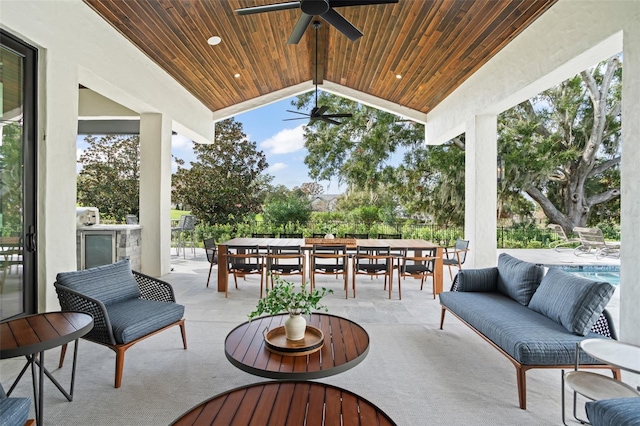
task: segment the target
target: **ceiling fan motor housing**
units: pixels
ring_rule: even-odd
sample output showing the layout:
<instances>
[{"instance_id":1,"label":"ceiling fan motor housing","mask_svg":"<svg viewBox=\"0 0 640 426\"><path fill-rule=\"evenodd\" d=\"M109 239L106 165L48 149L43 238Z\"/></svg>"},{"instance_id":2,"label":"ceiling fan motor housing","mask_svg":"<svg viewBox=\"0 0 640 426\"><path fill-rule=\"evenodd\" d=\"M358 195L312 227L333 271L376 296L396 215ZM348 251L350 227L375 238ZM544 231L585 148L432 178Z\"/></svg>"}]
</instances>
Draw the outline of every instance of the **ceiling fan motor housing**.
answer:
<instances>
[{"instance_id":1,"label":"ceiling fan motor housing","mask_svg":"<svg viewBox=\"0 0 640 426\"><path fill-rule=\"evenodd\" d=\"M301 10L306 14L315 16L322 15L327 12L330 8L329 1L327 0L301 0L300 5Z\"/></svg>"}]
</instances>

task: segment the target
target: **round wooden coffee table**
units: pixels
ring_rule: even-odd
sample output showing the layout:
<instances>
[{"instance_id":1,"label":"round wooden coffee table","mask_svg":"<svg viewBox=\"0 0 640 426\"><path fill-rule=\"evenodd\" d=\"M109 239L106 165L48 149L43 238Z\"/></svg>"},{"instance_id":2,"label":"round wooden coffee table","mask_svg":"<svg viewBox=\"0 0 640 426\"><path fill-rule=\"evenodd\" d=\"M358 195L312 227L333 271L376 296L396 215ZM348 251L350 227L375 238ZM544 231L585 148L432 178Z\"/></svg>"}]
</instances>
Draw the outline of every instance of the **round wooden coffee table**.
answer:
<instances>
[{"instance_id":1,"label":"round wooden coffee table","mask_svg":"<svg viewBox=\"0 0 640 426\"><path fill-rule=\"evenodd\" d=\"M242 324L230 332L225 341L225 354L228 360L239 369L258 376L276 379L306 380L330 376L346 371L360 363L367 355L369 348L369 336L363 328L354 322L344 318L327 314L313 313L307 323L321 330L324 334L324 345L319 351L306 355L282 355L271 352L265 346L264 331L283 325L288 315L280 315L261 317Z\"/></svg>"},{"instance_id":2,"label":"round wooden coffee table","mask_svg":"<svg viewBox=\"0 0 640 426\"><path fill-rule=\"evenodd\" d=\"M245 425L253 424L294 425L378 425L382 426L395 425L392 419L373 404L356 394L341 388L327 384L308 381L274 381L254 384L227 391L208 400L191 409L171 424L176 426L195 425L228 425L232 424Z\"/></svg>"}]
</instances>

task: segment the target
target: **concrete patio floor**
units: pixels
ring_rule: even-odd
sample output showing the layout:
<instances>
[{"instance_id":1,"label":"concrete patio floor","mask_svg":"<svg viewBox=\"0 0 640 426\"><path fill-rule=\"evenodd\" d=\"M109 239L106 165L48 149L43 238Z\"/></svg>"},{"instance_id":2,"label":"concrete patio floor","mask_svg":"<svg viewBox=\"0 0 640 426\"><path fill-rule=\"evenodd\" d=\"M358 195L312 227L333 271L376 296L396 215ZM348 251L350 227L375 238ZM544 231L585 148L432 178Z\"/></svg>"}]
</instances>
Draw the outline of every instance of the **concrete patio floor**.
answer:
<instances>
[{"instance_id":1,"label":"concrete patio floor","mask_svg":"<svg viewBox=\"0 0 640 426\"><path fill-rule=\"evenodd\" d=\"M356 392L383 410L399 425L554 425L560 423L560 370L532 370L527 373L528 410L518 409L515 370L509 361L453 316L447 316L443 330L439 330L440 305L432 295L430 281L421 292L417 280L403 280L401 301L394 288L393 299L389 300L380 279L358 278L358 297L345 300L340 280L323 276L318 284L336 291L323 300L329 308L329 313L351 319L363 326L370 336L370 350L363 362L346 372L318 380ZM195 256L189 252L183 257L172 256L173 272L162 278L174 285L177 300L186 307L188 350L182 350L178 328L163 332L139 343L127 351L122 388L113 389L114 354L107 348L85 341L80 342L74 402L69 402L47 381L45 387L45 425L167 425L192 407L213 396L236 387L268 380L241 371L229 363L224 354L224 340L228 332L247 319L247 315L257 304L260 279L254 276L239 281L239 289L230 288L228 298L217 291L217 271L215 267L209 288L205 287L209 267L203 249L198 249ZM548 264L571 257L548 250L520 250L508 252L522 259ZM47 351L45 363L54 376L67 388L71 367L71 351L63 368L57 369L58 350ZM0 361L0 379L7 390L25 361L21 358ZM31 380L27 375L14 391L14 396L32 397ZM445 291L450 287L451 280L445 267ZM597 264L616 264L608 260Z\"/></svg>"}]
</instances>

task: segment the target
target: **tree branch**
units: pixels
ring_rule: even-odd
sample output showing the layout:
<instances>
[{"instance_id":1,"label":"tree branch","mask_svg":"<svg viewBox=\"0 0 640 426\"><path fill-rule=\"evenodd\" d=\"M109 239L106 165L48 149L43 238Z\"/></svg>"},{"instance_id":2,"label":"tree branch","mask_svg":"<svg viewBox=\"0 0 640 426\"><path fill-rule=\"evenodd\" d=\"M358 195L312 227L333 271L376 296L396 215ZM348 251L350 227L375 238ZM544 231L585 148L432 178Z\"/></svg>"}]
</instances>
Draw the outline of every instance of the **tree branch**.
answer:
<instances>
[{"instance_id":1,"label":"tree branch","mask_svg":"<svg viewBox=\"0 0 640 426\"><path fill-rule=\"evenodd\" d=\"M612 200L620 196L620 188L611 188L604 192L599 194L594 195L588 198L586 202L589 207Z\"/></svg>"},{"instance_id":2,"label":"tree branch","mask_svg":"<svg viewBox=\"0 0 640 426\"><path fill-rule=\"evenodd\" d=\"M525 113L529 122L537 122L538 114L534 110L531 100L528 100L521 103L520 105ZM546 138L550 137L552 133L539 121L536 128L536 132Z\"/></svg>"},{"instance_id":3,"label":"tree branch","mask_svg":"<svg viewBox=\"0 0 640 426\"><path fill-rule=\"evenodd\" d=\"M621 163L621 157L619 156L612 159L606 161L593 168L587 176L589 178L601 173L610 168L617 165Z\"/></svg>"}]
</instances>

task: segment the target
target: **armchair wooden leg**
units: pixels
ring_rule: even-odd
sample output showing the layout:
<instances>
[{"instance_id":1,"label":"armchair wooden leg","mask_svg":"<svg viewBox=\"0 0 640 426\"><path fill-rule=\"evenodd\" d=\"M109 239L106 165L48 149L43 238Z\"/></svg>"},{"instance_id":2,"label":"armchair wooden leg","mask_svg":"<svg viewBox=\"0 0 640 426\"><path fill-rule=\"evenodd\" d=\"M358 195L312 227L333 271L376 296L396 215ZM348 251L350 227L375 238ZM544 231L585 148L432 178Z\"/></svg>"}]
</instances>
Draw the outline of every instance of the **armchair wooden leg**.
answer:
<instances>
[{"instance_id":1,"label":"armchair wooden leg","mask_svg":"<svg viewBox=\"0 0 640 426\"><path fill-rule=\"evenodd\" d=\"M440 330L443 330L443 325L445 317L446 309L443 307L441 311L441 315L440 326Z\"/></svg>"},{"instance_id":2,"label":"armchair wooden leg","mask_svg":"<svg viewBox=\"0 0 640 426\"><path fill-rule=\"evenodd\" d=\"M182 335L183 346L186 351L187 348L186 332L185 325L185 321L183 318L180 323L181 337Z\"/></svg>"},{"instance_id":3,"label":"armchair wooden leg","mask_svg":"<svg viewBox=\"0 0 640 426\"><path fill-rule=\"evenodd\" d=\"M65 344L61 346L61 351L58 368L62 368L63 367L64 359L66 354L67 344Z\"/></svg>"},{"instance_id":4,"label":"armchair wooden leg","mask_svg":"<svg viewBox=\"0 0 640 426\"><path fill-rule=\"evenodd\" d=\"M121 348L113 348L116 353L115 384L115 388L121 387L124 364L124 358L125 352L128 347Z\"/></svg>"}]
</instances>

